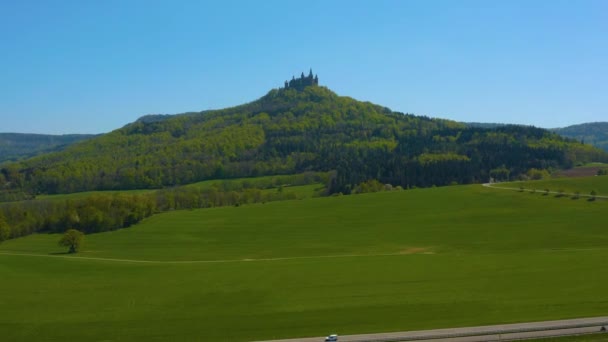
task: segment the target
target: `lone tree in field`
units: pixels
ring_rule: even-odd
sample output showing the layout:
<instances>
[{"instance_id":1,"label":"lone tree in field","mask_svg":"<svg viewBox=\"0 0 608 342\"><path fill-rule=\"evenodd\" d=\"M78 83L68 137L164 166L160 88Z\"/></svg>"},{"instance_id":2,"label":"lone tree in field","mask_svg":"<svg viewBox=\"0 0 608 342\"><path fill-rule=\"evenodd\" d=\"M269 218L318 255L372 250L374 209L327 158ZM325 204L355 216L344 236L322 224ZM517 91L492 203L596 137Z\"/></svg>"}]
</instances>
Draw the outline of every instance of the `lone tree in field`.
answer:
<instances>
[{"instance_id":1,"label":"lone tree in field","mask_svg":"<svg viewBox=\"0 0 608 342\"><path fill-rule=\"evenodd\" d=\"M69 253L77 253L80 249L82 245L84 238L84 234L78 230L72 229L67 230L59 241L59 245L69 247Z\"/></svg>"}]
</instances>

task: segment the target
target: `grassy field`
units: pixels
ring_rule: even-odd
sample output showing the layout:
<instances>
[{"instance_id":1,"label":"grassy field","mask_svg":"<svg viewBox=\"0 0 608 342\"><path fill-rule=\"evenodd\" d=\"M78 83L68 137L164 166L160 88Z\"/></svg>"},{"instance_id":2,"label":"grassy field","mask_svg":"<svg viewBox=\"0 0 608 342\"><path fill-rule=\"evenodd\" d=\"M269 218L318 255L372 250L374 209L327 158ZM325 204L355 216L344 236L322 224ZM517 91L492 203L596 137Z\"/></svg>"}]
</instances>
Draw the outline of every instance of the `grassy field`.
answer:
<instances>
[{"instance_id":1,"label":"grassy field","mask_svg":"<svg viewBox=\"0 0 608 342\"><path fill-rule=\"evenodd\" d=\"M604 167L608 167L608 163L594 162L593 163L589 163L581 166L577 166L580 168L589 168Z\"/></svg>"},{"instance_id":2,"label":"grassy field","mask_svg":"<svg viewBox=\"0 0 608 342\"><path fill-rule=\"evenodd\" d=\"M3 242L0 251L0 327L5 341L59 340L116 341L182 340L187 341L233 341L325 335L334 332L345 334L439 328L606 315L608 302L603 295L608 278L605 268L608 255L608 231L604 225L607 201L580 201L494 189L473 185L279 202L245 206L171 212L154 216L129 229L87 236L85 250L76 257L63 255L56 235L39 235Z\"/></svg>"},{"instance_id":3,"label":"grassy field","mask_svg":"<svg viewBox=\"0 0 608 342\"><path fill-rule=\"evenodd\" d=\"M83 199L94 195L103 194L111 195L119 193L124 194L129 194L133 195L150 193L156 191L152 189L143 189L139 190L131 190L109 191L94 191L80 192L68 194L46 195L40 195L36 196L36 199L41 200L56 200L79 199Z\"/></svg>"},{"instance_id":4,"label":"grassy field","mask_svg":"<svg viewBox=\"0 0 608 342\"><path fill-rule=\"evenodd\" d=\"M266 182L270 183L275 179L285 178L290 176L263 176L264 177L230 179L222 180L211 180L199 182L187 185L186 187L192 187L200 189L208 189L215 186L223 186L229 189L233 187L240 189L240 187L248 182L253 184ZM81 199L100 194L113 194L117 193L130 194L144 194L158 191L154 189L142 189L138 190L103 191L92 191L67 194L49 195L37 195L36 199L44 200L47 199L54 200ZM284 193L295 193L298 199L312 198L316 193L324 188L324 184L299 185L291 185L287 184L283 186ZM277 191L279 187L271 187L273 188L263 189L263 192L270 192Z\"/></svg>"},{"instance_id":5,"label":"grassy field","mask_svg":"<svg viewBox=\"0 0 608 342\"><path fill-rule=\"evenodd\" d=\"M568 193L574 193L578 191L581 194L589 195L591 191L595 191L597 195L608 196L608 176L590 176L592 177L570 178L560 178L545 180L518 182L501 183L500 186L504 186L518 188L522 186L527 189L536 189L539 193L547 189L554 191L562 190Z\"/></svg>"},{"instance_id":6,"label":"grassy field","mask_svg":"<svg viewBox=\"0 0 608 342\"><path fill-rule=\"evenodd\" d=\"M294 193L297 199L306 199L314 197L321 191L325 189L324 185L319 183L319 184L304 185L298 186L287 186L281 188L284 193ZM263 193L274 192L279 191L279 188L272 188L270 189L266 189L262 190Z\"/></svg>"}]
</instances>

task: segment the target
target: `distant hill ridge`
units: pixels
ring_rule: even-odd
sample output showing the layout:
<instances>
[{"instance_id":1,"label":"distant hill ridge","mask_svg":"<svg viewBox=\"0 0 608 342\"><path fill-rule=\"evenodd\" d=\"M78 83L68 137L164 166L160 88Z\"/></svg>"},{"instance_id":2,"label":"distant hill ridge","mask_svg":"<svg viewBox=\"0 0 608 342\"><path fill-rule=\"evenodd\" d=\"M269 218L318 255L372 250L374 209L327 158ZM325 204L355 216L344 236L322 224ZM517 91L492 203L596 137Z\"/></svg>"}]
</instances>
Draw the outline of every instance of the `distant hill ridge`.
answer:
<instances>
[{"instance_id":1,"label":"distant hill ridge","mask_svg":"<svg viewBox=\"0 0 608 342\"><path fill-rule=\"evenodd\" d=\"M602 149L608 152L608 122L591 122L589 123L585 123L559 128L550 128L548 129L562 136L586 143ZM489 128L494 128L508 125L507 124L497 123L489 123L467 122L464 124L470 127Z\"/></svg>"},{"instance_id":2,"label":"distant hill ridge","mask_svg":"<svg viewBox=\"0 0 608 342\"><path fill-rule=\"evenodd\" d=\"M66 147L74 143L92 138L96 135L84 134L76 134L56 135L38 134L16 133L0 133L0 163L8 161L13 161L34 156L39 154L62 150Z\"/></svg>"},{"instance_id":3,"label":"distant hill ridge","mask_svg":"<svg viewBox=\"0 0 608 342\"><path fill-rule=\"evenodd\" d=\"M603 149L608 151L608 122L592 122L569 126L568 127L551 129L555 132L563 136L578 140Z\"/></svg>"},{"instance_id":4,"label":"distant hill ridge","mask_svg":"<svg viewBox=\"0 0 608 342\"><path fill-rule=\"evenodd\" d=\"M608 161L608 154L578 142L568 140L546 130L533 127L507 125L494 128L471 127L457 122L395 112L385 107L340 96L318 83L318 76L311 79L310 75L278 89L273 89L257 100L230 108L170 116L147 116L114 131L68 147L62 151L42 155L5 166L0 171L0 181L25 191L50 194L94 190L158 188L206 180L319 171L335 171L328 185L330 192L350 193L354 186L371 179L405 187L419 187L486 181L490 178L509 178L524 174L531 169L564 168L579 162ZM302 86L302 81L312 83Z\"/></svg>"}]
</instances>

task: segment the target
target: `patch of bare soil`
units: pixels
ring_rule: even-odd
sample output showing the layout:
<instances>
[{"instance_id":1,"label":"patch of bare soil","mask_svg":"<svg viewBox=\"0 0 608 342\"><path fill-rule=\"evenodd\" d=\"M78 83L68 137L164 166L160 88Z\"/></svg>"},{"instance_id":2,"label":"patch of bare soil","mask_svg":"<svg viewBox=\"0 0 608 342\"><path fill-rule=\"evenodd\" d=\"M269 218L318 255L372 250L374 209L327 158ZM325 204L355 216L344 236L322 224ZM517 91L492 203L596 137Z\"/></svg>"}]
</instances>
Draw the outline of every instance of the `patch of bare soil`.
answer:
<instances>
[{"instance_id":1,"label":"patch of bare soil","mask_svg":"<svg viewBox=\"0 0 608 342\"><path fill-rule=\"evenodd\" d=\"M586 167L582 168L575 168L567 170L563 170L556 173L556 176L565 177L585 177L597 175L598 171L599 171L600 167Z\"/></svg>"}]
</instances>

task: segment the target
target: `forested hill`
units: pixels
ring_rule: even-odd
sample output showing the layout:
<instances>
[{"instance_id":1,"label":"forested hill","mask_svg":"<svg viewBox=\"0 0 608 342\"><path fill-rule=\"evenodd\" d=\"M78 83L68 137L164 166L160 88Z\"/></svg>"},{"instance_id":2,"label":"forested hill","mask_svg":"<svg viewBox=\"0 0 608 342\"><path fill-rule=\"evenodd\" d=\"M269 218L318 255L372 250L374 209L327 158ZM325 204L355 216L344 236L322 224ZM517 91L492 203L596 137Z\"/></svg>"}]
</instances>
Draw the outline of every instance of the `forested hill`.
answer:
<instances>
[{"instance_id":1,"label":"forested hill","mask_svg":"<svg viewBox=\"0 0 608 342\"><path fill-rule=\"evenodd\" d=\"M594 122L570 126L562 128L552 129L557 133L563 136L578 140L598 147L608 151L608 122Z\"/></svg>"},{"instance_id":2,"label":"forested hill","mask_svg":"<svg viewBox=\"0 0 608 342\"><path fill-rule=\"evenodd\" d=\"M190 183L202 180L319 171L336 171L329 185L330 191L348 193L353 186L369 179L406 187L439 185L487 181L490 176L503 179L526 173L531 169L564 168L579 162L608 160L606 153L576 141L568 140L546 130L531 127L505 126L492 129L466 126L455 122L393 112L387 108L337 95L325 87L310 86L303 89L275 89L256 101L232 108L139 120L120 129L70 147L63 151L43 155L3 167L0 173L0 184L8 184L11 191L23 190L35 193L66 193L86 190L155 188Z\"/></svg>"},{"instance_id":3,"label":"forested hill","mask_svg":"<svg viewBox=\"0 0 608 342\"><path fill-rule=\"evenodd\" d=\"M35 134L13 133L0 133L0 163L8 161L15 161L20 159L27 158L43 153L61 150L70 145L76 142L92 138L95 135L79 134L57 135Z\"/></svg>"}]
</instances>

